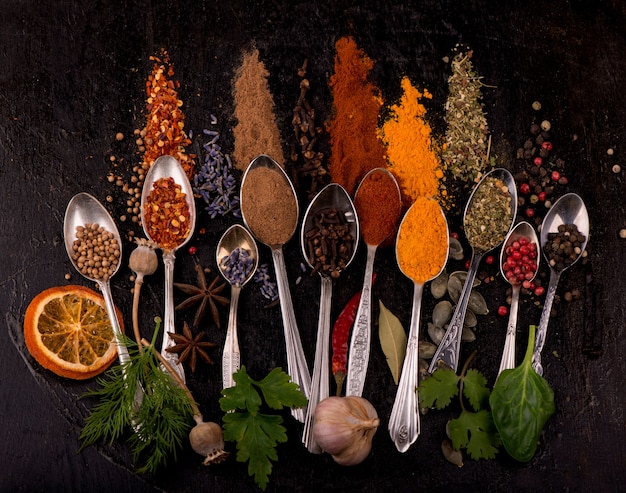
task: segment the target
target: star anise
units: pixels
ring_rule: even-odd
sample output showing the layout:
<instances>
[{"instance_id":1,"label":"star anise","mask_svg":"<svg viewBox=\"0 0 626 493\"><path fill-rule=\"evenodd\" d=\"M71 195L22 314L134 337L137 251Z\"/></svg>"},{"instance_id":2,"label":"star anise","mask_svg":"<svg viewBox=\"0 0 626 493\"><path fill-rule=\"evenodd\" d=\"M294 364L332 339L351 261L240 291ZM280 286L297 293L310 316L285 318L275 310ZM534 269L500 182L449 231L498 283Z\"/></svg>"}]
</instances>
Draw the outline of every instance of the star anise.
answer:
<instances>
[{"instance_id":1,"label":"star anise","mask_svg":"<svg viewBox=\"0 0 626 493\"><path fill-rule=\"evenodd\" d=\"M174 287L178 288L190 296L184 301L175 307L176 310L182 310L198 304L193 323L195 327L198 327L199 323L203 318L208 304L213 320L219 329L221 325L216 302L223 306L228 306L230 302L228 298L220 295L226 286L225 282L219 283L219 277L217 274L208 286L205 273L200 263L196 263L195 267L197 272L198 286L180 283L174 283Z\"/></svg>"},{"instance_id":2,"label":"star anise","mask_svg":"<svg viewBox=\"0 0 626 493\"><path fill-rule=\"evenodd\" d=\"M214 363L206 352L204 348L215 347L215 343L201 341L205 332L200 332L194 337L186 321L184 323L183 330L183 334L168 332L176 344L166 349L167 352L178 354L178 362L182 364L187 361L192 372L195 372L196 364L198 357L207 363L212 364Z\"/></svg>"}]
</instances>

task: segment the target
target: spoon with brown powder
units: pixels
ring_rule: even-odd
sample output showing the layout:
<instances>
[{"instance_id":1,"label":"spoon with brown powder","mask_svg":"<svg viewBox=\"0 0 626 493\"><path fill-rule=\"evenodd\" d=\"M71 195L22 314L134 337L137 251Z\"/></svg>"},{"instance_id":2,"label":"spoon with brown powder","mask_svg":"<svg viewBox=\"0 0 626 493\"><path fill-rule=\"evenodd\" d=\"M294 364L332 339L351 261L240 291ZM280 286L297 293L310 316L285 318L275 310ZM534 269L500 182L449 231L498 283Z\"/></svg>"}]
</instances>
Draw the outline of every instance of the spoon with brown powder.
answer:
<instances>
[{"instance_id":1,"label":"spoon with brown powder","mask_svg":"<svg viewBox=\"0 0 626 493\"><path fill-rule=\"evenodd\" d=\"M273 159L266 155L259 155L250 164L244 174L241 185L241 210L244 223L257 239L270 247L276 274L286 347L288 371L293 382L297 384L308 400L310 394L311 378L305 357L297 325L290 292L282 247L291 239L297 228L299 213L299 208L294 187L286 173ZM292 415L302 423L305 419L305 408L292 409Z\"/></svg>"}]
</instances>

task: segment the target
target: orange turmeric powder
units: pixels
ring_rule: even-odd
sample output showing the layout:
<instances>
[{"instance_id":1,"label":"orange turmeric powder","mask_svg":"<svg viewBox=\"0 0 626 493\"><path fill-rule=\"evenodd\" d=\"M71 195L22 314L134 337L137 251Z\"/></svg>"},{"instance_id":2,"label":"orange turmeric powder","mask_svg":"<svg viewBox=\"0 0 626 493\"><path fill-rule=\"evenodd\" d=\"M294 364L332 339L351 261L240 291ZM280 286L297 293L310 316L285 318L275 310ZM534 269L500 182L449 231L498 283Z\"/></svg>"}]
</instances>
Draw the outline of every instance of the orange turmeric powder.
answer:
<instances>
[{"instance_id":1,"label":"orange turmeric powder","mask_svg":"<svg viewBox=\"0 0 626 493\"><path fill-rule=\"evenodd\" d=\"M406 214L400 226L396 247L398 264L403 273L413 281L422 284L436 276L445 264L448 253L449 239L447 222L439 204L435 199L423 197L417 198Z\"/></svg>"},{"instance_id":2,"label":"orange turmeric powder","mask_svg":"<svg viewBox=\"0 0 626 493\"><path fill-rule=\"evenodd\" d=\"M431 127L425 120L426 109L420 102L420 98L432 98L427 90L421 92L414 87L408 78L404 77L401 82L403 93L399 103L391 106L391 114L379 130L378 135L386 146L388 165L390 170L397 179L403 195L403 201L407 207L419 197L445 197L445 193L440 193L440 186L443 173L437 152L436 143L433 139Z\"/></svg>"}]
</instances>

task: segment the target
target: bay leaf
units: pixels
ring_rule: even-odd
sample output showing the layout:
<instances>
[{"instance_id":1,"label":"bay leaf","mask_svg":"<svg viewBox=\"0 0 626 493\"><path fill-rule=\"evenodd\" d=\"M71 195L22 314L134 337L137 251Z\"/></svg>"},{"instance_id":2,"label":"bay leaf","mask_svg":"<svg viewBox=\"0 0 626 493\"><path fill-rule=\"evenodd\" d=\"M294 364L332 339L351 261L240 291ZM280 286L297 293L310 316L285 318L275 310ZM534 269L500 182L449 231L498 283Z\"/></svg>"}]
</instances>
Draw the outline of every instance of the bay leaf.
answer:
<instances>
[{"instance_id":1,"label":"bay leaf","mask_svg":"<svg viewBox=\"0 0 626 493\"><path fill-rule=\"evenodd\" d=\"M382 349L392 374L395 383L398 384L401 375L402 367L406 352L407 338L406 332L398 318L379 300L380 313L379 314L379 337Z\"/></svg>"}]
</instances>

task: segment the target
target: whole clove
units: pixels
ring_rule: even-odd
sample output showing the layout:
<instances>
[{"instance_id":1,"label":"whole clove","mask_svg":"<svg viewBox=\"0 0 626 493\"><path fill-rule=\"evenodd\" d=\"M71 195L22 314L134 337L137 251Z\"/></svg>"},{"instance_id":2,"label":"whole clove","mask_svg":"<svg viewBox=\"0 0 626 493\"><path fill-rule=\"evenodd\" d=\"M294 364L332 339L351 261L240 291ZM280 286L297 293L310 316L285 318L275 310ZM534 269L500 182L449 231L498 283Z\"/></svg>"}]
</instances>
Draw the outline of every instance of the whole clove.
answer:
<instances>
[{"instance_id":1,"label":"whole clove","mask_svg":"<svg viewBox=\"0 0 626 493\"><path fill-rule=\"evenodd\" d=\"M355 241L350 232L350 227L345 218L344 214L334 208L326 208L319 211L313 219L313 227L305 232L307 258L313 269L312 274L320 273L337 279L341 272L346 266L353 252Z\"/></svg>"}]
</instances>

